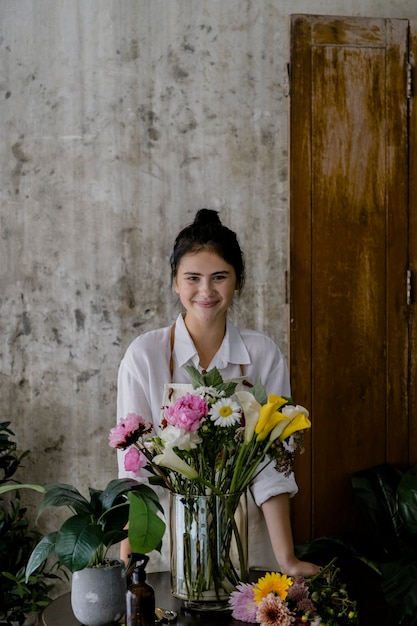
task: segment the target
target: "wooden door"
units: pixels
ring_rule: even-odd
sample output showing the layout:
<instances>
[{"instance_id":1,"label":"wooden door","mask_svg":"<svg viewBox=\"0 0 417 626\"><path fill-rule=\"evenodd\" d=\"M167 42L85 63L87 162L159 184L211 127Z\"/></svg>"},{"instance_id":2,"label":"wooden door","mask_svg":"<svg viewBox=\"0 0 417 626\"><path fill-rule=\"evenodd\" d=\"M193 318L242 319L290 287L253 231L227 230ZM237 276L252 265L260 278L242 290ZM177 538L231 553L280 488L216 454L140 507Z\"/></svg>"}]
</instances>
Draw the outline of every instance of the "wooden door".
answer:
<instances>
[{"instance_id":1,"label":"wooden door","mask_svg":"<svg viewBox=\"0 0 417 626\"><path fill-rule=\"evenodd\" d=\"M413 430L409 408L411 326L410 321L411 297L407 289L410 267L409 212L409 95L408 90L409 28L408 20L293 15L291 20L290 173L290 369L294 398L311 408L313 427L306 440L306 453L297 460L296 470L300 491L294 501L294 532L296 541L352 530L356 523L356 510L350 482L352 473L387 461L404 468L417 459L410 456L409 443Z\"/></svg>"}]
</instances>

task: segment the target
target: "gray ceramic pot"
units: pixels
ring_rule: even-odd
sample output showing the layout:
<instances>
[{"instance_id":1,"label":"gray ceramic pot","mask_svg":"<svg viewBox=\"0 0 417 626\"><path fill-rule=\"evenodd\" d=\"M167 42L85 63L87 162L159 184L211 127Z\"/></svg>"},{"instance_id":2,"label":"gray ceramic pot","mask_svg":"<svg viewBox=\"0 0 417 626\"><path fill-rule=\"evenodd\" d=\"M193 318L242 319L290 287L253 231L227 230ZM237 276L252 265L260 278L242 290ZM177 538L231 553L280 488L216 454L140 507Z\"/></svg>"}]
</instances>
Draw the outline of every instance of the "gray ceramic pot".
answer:
<instances>
[{"instance_id":1,"label":"gray ceramic pot","mask_svg":"<svg viewBox=\"0 0 417 626\"><path fill-rule=\"evenodd\" d=\"M112 565L104 567L87 568L73 573L72 577L71 598L71 603L74 615L84 626L104 626L113 622L117 622L125 613L126 582L124 562L120 561L112 561Z\"/></svg>"}]
</instances>

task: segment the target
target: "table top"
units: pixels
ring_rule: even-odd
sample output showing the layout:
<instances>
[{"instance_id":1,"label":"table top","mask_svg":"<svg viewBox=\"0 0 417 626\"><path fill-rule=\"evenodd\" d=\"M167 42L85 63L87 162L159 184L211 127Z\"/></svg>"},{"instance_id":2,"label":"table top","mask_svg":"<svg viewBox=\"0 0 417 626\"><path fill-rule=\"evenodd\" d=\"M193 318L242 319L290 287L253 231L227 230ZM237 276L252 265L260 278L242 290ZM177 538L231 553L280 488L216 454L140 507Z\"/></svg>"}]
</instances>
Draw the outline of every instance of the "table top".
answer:
<instances>
[{"instance_id":1,"label":"table top","mask_svg":"<svg viewBox=\"0 0 417 626\"><path fill-rule=\"evenodd\" d=\"M170 589L170 572L148 573L147 582L154 588L155 594L156 606L165 609L177 612L177 626L244 626L243 622L234 620L229 611L221 612L201 612L203 613L190 612L182 609L182 601L172 596ZM70 593L67 593L54 600L44 611L41 617L41 626L80 626L80 622L74 617L71 607ZM256 577L264 573L256 572Z\"/></svg>"}]
</instances>

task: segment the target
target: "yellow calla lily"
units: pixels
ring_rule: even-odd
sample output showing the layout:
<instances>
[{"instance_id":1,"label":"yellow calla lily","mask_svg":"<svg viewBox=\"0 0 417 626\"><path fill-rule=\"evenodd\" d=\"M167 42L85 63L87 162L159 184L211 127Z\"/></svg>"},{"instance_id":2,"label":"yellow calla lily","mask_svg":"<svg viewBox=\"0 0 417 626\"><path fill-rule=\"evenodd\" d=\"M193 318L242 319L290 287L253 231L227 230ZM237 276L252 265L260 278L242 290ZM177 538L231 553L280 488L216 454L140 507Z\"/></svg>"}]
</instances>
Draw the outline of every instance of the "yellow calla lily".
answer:
<instances>
[{"instance_id":1,"label":"yellow calla lily","mask_svg":"<svg viewBox=\"0 0 417 626\"><path fill-rule=\"evenodd\" d=\"M243 410L245 418L245 431L244 435L246 444L250 442L253 436L257 422L258 422L261 406L256 400L253 394L247 391L239 391L235 393Z\"/></svg>"},{"instance_id":2,"label":"yellow calla lily","mask_svg":"<svg viewBox=\"0 0 417 626\"><path fill-rule=\"evenodd\" d=\"M265 424L265 426L263 430L259 432L258 431L257 440L260 441L264 440L281 422L285 422L283 429L288 423L289 419L277 410L270 415L268 420Z\"/></svg>"},{"instance_id":3,"label":"yellow calla lily","mask_svg":"<svg viewBox=\"0 0 417 626\"><path fill-rule=\"evenodd\" d=\"M306 429L311 427L311 423L309 419L305 414L300 412L292 418L290 422L287 426L283 431L279 437L280 442L286 439L292 434L297 431Z\"/></svg>"},{"instance_id":4,"label":"yellow calla lily","mask_svg":"<svg viewBox=\"0 0 417 626\"><path fill-rule=\"evenodd\" d=\"M258 421L255 428L255 432L258 436L258 440L262 440L266 438L271 431L281 419L285 417L277 410L287 402L284 398L273 394L268 396L268 402L261 406ZM274 414L278 413L278 415Z\"/></svg>"}]
</instances>

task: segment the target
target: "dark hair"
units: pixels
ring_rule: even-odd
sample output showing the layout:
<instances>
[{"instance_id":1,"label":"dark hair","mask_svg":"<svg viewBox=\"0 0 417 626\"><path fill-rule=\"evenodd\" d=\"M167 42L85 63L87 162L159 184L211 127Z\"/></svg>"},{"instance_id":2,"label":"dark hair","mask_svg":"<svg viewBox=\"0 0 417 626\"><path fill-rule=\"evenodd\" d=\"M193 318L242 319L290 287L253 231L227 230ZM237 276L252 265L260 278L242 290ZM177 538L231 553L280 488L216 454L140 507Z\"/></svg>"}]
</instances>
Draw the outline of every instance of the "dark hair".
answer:
<instances>
[{"instance_id":1,"label":"dark hair","mask_svg":"<svg viewBox=\"0 0 417 626\"><path fill-rule=\"evenodd\" d=\"M237 288L240 292L244 284L245 277L244 256L237 239L236 233L222 224L217 211L206 209L199 210L196 214L194 222L182 229L176 238L172 254L170 258L171 272L171 279L174 281L181 258L188 253L196 253L203 250L211 251L215 253L234 268L236 274L237 284Z\"/></svg>"}]
</instances>

